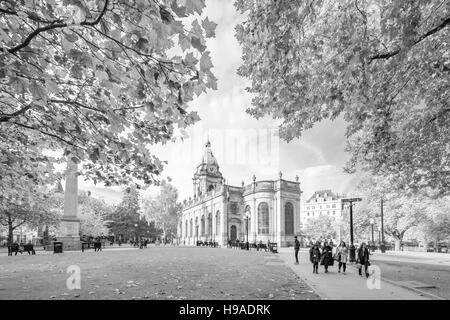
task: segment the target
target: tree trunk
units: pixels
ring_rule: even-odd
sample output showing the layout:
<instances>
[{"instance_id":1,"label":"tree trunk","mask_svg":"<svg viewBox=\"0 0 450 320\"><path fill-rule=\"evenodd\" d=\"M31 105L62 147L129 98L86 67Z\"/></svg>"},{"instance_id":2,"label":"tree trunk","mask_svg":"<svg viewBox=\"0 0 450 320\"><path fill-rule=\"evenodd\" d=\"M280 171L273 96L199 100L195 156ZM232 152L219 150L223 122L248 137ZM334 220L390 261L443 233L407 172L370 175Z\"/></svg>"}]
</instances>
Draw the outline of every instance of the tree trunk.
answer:
<instances>
[{"instance_id":1,"label":"tree trunk","mask_svg":"<svg viewBox=\"0 0 450 320\"><path fill-rule=\"evenodd\" d=\"M11 218L8 214L8 245L11 245L14 241L13 236L13 232L15 228L13 227L13 223Z\"/></svg>"}]
</instances>

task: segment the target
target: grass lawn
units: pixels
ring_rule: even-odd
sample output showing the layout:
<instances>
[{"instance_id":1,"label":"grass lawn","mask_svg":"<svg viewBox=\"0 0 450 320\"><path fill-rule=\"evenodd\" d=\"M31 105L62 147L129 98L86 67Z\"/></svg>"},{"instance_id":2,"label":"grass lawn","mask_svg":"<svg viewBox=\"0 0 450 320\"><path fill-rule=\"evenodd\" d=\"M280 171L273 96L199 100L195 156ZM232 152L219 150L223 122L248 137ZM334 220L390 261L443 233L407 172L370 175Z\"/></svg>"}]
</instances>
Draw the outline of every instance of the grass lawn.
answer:
<instances>
[{"instance_id":1,"label":"grass lawn","mask_svg":"<svg viewBox=\"0 0 450 320\"><path fill-rule=\"evenodd\" d=\"M273 253L214 248L182 247L152 247L145 249L106 249L101 252L87 251L83 252L68 252L57 254L39 252L33 256L26 254L9 257L5 255L0 256L0 299L184 299L287 299L310 300L319 298L300 278ZM66 271L70 265L78 265L81 271L81 289L67 290L66 282L70 275Z\"/></svg>"}]
</instances>

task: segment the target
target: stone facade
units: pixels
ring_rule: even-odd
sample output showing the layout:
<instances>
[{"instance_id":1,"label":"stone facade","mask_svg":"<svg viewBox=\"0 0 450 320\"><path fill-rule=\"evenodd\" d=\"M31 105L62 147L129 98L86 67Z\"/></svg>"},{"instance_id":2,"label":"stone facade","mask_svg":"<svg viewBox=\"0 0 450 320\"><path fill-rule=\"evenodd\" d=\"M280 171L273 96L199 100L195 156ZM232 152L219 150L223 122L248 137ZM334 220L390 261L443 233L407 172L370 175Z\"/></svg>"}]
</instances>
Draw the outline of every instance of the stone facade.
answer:
<instances>
[{"instance_id":1,"label":"stone facade","mask_svg":"<svg viewBox=\"0 0 450 320\"><path fill-rule=\"evenodd\" d=\"M222 246L226 246L228 240L247 241L247 234L249 243L260 242L276 242L281 246L293 245L294 236L300 233L300 184L297 176L295 182L282 179L281 172L278 180L257 181L253 176L253 182L247 185L243 183L241 187L228 185L223 178L218 164L211 150L211 144L207 141L205 151L201 161L194 175L193 182L194 197L184 202L184 205L181 218L178 224L178 240L179 244L195 245L197 241L212 241L217 242Z\"/></svg>"}]
</instances>

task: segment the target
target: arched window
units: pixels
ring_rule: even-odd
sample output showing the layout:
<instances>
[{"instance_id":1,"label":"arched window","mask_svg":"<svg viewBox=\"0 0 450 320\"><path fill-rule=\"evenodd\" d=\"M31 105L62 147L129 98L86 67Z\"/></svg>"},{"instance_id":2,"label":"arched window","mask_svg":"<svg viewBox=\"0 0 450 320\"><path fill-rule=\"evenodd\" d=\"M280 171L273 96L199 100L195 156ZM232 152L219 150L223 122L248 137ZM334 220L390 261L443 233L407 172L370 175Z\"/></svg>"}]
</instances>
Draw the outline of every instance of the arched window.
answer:
<instances>
[{"instance_id":1,"label":"arched window","mask_svg":"<svg viewBox=\"0 0 450 320\"><path fill-rule=\"evenodd\" d=\"M288 235L293 235L294 233L294 209L292 203L288 202L285 205L285 234Z\"/></svg>"},{"instance_id":2,"label":"arched window","mask_svg":"<svg viewBox=\"0 0 450 320\"><path fill-rule=\"evenodd\" d=\"M191 218L190 223L190 237L194 236L193 235L193 221Z\"/></svg>"},{"instance_id":3,"label":"arched window","mask_svg":"<svg viewBox=\"0 0 450 320\"><path fill-rule=\"evenodd\" d=\"M216 224L215 235L220 235L220 211L217 211L216 214Z\"/></svg>"},{"instance_id":4,"label":"arched window","mask_svg":"<svg viewBox=\"0 0 450 320\"><path fill-rule=\"evenodd\" d=\"M215 190L214 189L214 185L210 184L212 185L209 185L208 190L209 191Z\"/></svg>"},{"instance_id":5,"label":"arched window","mask_svg":"<svg viewBox=\"0 0 450 320\"><path fill-rule=\"evenodd\" d=\"M237 237L237 229L235 225L232 225L230 228L230 240L234 243L236 241Z\"/></svg>"},{"instance_id":6,"label":"arched window","mask_svg":"<svg viewBox=\"0 0 450 320\"><path fill-rule=\"evenodd\" d=\"M207 221L208 223L208 236L212 236L212 213L210 213L209 212Z\"/></svg>"},{"instance_id":7,"label":"arched window","mask_svg":"<svg viewBox=\"0 0 450 320\"><path fill-rule=\"evenodd\" d=\"M188 237L188 220L185 221L185 225L184 236L187 237Z\"/></svg>"},{"instance_id":8,"label":"arched window","mask_svg":"<svg viewBox=\"0 0 450 320\"><path fill-rule=\"evenodd\" d=\"M199 228L198 217L196 217L195 222L195 237L198 237L199 235L199 230L198 230Z\"/></svg>"},{"instance_id":9,"label":"arched window","mask_svg":"<svg viewBox=\"0 0 450 320\"><path fill-rule=\"evenodd\" d=\"M201 219L201 236L205 236L205 219L204 214Z\"/></svg>"},{"instance_id":10,"label":"arched window","mask_svg":"<svg viewBox=\"0 0 450 320\"><path fill-rule=\"evenodd\" d=\"M258 209L258 234L269 234L269 210L267 202L263 202L259 204Z\"/></svg>"}]
</instances>

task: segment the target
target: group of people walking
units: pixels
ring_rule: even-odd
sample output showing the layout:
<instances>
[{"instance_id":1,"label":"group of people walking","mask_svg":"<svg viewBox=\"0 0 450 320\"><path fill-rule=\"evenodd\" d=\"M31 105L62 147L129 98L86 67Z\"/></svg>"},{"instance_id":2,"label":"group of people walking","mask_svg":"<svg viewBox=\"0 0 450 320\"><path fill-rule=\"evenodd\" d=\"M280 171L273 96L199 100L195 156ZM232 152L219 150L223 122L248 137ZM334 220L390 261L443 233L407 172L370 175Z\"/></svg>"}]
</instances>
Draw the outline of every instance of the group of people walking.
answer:
<instances>
[{"instance_id":1,"label":"group of people walking","mask_svg":"<svg viewBox=\"0 0 450 320\"><path fill-rule=\"evenodd\" d=\"M320 242L316 242L309 251L310 261L313 266L313 273L318 274L319 264L324 266L324 272L328 274L328 268L334 265L335 260L338 264L338 273L342 271L345 275L347 263L349 259L349 249L344 241L341 241L340 245L336 249L335 253L333 255L333 247L328 242L324 242L323 246L321 246ZM362 275L362 267L364 267L366 277L369 277L368 268L370 264L369 259L370 254L366 244L362 243L357 252L356 262L359 268L359 275ZM297 254L298 254L296 249L296 263L298 263Z\"/></svg>"}]
</instances>

